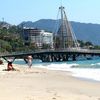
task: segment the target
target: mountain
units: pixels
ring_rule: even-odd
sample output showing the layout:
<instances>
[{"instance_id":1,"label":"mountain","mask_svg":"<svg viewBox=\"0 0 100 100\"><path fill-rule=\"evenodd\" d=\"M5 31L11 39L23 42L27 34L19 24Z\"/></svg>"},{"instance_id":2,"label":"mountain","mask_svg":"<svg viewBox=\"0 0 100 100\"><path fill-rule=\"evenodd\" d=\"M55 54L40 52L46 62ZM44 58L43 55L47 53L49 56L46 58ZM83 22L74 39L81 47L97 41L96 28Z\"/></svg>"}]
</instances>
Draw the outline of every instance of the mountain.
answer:
<instances>
[{"instance_id":1,"label":"mountain","mask_svg":"<svg viewBox=\"0 0 100 100\"><path fill-rule=\"evenodd\" d=\"M26 27L32 27L40 29L43 29L50 32L54 32L54 28L57 20L46 19L42 19L40 20L39 20L35 22L28 21L26 22L21 22L23 23L19 24L20 28L21 26Z\"/></svg>"},{"instance_id":2,"label":"mountain","mask_svg":"<svg viewBox=\"0 0 100 100\"><path fill-rule=\"evenodd\" d=\"M96 45L100 45L100 24L85 23L83 23L71 21L71 24L74 32L78 40L90 41L91 42ZM54 31L56 28L55 27L57 20L47 19L43 19L39 20L35 22L27 21L29 22L23 22L20 24L18 25L21 26L23 25L25 27L32 27L36 28L43 29L50 32L54 32Z\"/></svg>"},{"instance_id":3,"label":"mountain","mask_svg":"<svg viewBox=\"0 0 100 100\"><path fill-rule=\"evenodd\" d=\"M0 28L4 27L8 28L12 25L10 24L9 23L0 21Z\"/></svg>"}]
</instances>

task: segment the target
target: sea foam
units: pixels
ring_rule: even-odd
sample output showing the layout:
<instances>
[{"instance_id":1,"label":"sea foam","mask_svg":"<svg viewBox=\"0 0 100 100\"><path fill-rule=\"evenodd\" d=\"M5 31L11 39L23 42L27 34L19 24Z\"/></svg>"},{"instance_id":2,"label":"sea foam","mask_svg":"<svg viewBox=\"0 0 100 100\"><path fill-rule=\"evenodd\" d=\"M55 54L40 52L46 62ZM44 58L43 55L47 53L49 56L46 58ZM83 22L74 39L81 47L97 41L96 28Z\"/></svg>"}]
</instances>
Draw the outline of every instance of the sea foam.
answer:
<instances>
[{"instance_id":1,"label":"sea foam","mask_svg":"<svg viewBox=\"0 0 100 100\"><path fill-rule=\"evenodd\" d=\"M67 62L56 62L58 63L54 62L46 63L38 62L34 61L36 62L33 62L33 66L31 67L46 68L50 70L57 70L66 71L70 71L72 74L72 76L80 78L87 79L91 80L100 81L100 59L97 60L90 60L84 61L70 62L71 63ZM26 62L22 63L22 64L26 64L24 63ZM19 63L18 61L17 63Z\"/></svg>"},{"instance_id":2,"label":"sea foam","mask_svg":"<svg viewBox=\"0 0 100 100\"><path fill-rule=\"evenodd\" d=\"M34 67L45 68L46 68L50 70L55 70L68 71L72 73L72 76L80 78L92 80L96 81L100 81L100 68L89 68L91 67L87 68L80 68L82 67L78 64L75 63L73 64L62 63L62 64L57 63L59 64L55 64L51 63L53 64L41 64L37 66ZM93 64L90 65L93 66ZM95 65L97 65L96 63Z\"/></svg>"}]
</instances>

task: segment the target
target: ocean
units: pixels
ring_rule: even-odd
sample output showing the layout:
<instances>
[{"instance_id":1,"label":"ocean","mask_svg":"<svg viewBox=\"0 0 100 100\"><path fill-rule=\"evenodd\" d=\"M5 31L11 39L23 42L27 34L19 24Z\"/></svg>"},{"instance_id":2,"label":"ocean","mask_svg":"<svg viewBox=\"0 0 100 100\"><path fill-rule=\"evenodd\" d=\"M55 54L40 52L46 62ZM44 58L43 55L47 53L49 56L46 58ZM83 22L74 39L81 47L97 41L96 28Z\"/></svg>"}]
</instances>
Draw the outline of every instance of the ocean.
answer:
<instances>
[{"instance_id":1,"label":"ocean","mask_svg":"<svg viewBox=\"0 0 100 100\"><path fill-rule=\"evenodd\" d=\"M55 70L68 71L72 73L72 76L82 79L86 80L90 80L96 82L100 82L100 58L96 58L98 59L87 60L73 61L59 62L50 62L46 63L42 62L39 60L33 60L33 64L32 67L45 68L49 69L50 70ZM25 64L24 60L15 60L14 63L17 64L21 64L19 65L23 64L21 65Z\"/></svg>"}]
</instances>

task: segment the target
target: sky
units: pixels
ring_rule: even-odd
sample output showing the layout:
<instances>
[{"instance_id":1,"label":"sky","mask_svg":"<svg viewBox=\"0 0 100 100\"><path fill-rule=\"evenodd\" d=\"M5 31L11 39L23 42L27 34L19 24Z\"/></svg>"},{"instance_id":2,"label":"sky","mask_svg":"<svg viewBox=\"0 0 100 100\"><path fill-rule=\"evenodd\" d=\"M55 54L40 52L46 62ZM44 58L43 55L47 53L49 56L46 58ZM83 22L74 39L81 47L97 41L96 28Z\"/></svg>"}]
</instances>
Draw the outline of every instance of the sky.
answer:
<instances>
[{"instance_id":1,"label":"sky","mask_svg":"<svg viewBox=\"0 0 100 100\"><path fill-rule=\"evenodd\" d=\"M59 6L61 6L61 3L65 8L65 10L69 21L74 21L84 23L91 23L100 24L100 0L0 0L0 21L4 21L3 20L11 24L16 25L17 25L24 21L30 21L34 22L41 19L57 19L57 15Z\"/></svg>"}]
</instances>

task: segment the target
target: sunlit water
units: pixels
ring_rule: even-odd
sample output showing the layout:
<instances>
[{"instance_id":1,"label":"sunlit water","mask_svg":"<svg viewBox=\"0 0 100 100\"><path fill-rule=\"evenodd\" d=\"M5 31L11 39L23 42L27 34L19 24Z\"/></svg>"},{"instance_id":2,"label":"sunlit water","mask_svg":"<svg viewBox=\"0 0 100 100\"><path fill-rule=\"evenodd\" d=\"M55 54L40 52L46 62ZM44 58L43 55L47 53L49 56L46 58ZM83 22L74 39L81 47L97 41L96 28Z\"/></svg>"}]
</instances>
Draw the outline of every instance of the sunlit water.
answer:
<instances>
[{"instance_id":1,"label":"sunlit water","mask_svg":"<svg viewBox=\"0 0 100 100\"><path fill-rule=\"evenodd\" d=\"M33 60L33 64L32 67L45 68L49 69L50 70L57 70L66 71L70 71L72 74L72 76L77 77L82 79L86 79L95 81L99 81L100 83L100 58L98 59L90 60L76 61L62 62L56 62L44 63L38 60ZM15 60L15 62L13 63L20 64L25 64L24 60Z\"/></svg>"}]
</instances>

